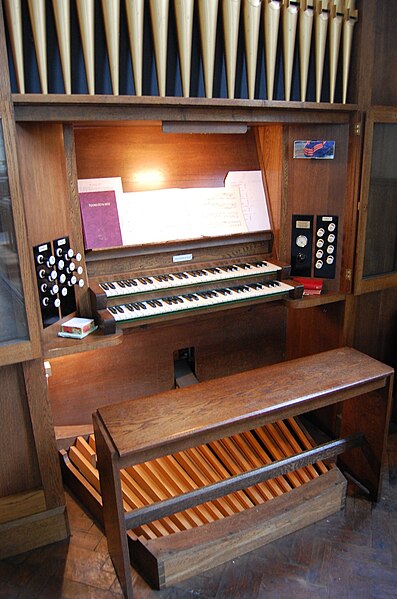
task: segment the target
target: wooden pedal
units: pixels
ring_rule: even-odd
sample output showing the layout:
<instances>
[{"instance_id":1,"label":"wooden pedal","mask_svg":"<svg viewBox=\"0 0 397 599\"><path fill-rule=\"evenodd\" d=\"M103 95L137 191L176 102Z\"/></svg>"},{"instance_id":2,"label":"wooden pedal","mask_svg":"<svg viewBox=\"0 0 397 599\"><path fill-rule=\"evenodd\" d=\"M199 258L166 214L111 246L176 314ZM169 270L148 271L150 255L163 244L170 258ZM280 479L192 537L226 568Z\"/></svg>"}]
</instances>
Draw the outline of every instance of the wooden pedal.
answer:
<instances>
[{"instance_id":1,"label":"wooden pedal","mask_svg":"<svg viewBox=\"0 0 397 599\"><path fill-rule=\"evenodd\" d=\"M257 545L253 538L261 539L260 545L281 535L266 534L265 529L273 530L274 523L279 521L280 505L288 505L290 495L292 509L303 521L310 520L310 509L316 509L328 514L339 508L344 497L345 483L338 471L322 461L259 483L138 527L128 533L131 561L154 587L160 588L190 575L193 570L212 566L218 559L218 551L234 556ZM124 510L130 511L213 484L314 447L314 442L294 419L289 419L178 452L120 470L120 478ZM80 436L64 458L64 466L72 470L77 481L73 483L73 489L81 488L84 496L92 489L93 503L101 503L99 475L96 466L96 440L92 434L87 440ZM306 490L314 486L326 497L324 508L319 506L319 498L315 498L306 505ZM230 529L233 548L224 543L222 531ZM186 567L187 561L197 562L192 571L192 566ZM296 528L297 523L287 525L288 531ZM146 567L148 563L157 564L154 569ZM329 479L333 490L325 483Z\"/></svg>"}]
</instances>

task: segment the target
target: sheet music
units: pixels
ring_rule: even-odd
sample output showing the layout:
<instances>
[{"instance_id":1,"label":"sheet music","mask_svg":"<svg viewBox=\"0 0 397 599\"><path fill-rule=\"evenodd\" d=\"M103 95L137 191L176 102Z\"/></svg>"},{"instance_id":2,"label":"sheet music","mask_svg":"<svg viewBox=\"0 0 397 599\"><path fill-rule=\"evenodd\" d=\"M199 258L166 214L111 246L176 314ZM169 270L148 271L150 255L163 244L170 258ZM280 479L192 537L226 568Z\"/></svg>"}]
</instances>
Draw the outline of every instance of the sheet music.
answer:
<instances>
[{"instance_id":1,"label":"sheet music","mask_svg":"<svg viewBox=\"0 0 397 599\"><path fill-rule=\"evenodd\" d=\"M208 188L177 188L123 193L122 181L121 177L83 179L78 181L78 191L82 194L99 194L110 191L115 193L122 245L136 245L239 234L270 229L270 220L260 171L231 171L226 177L224 187ZM105 224L99 222L101 215L92 218L89 225L91 229L100 224L102 228L108 223L109 231L104 231L110 240L114 224L104 215L102 219ZM91 248L102 247L99 242L91 244Z\"/></svg>"},{"instance_id":2,"label":"sheet music","mask_svg":"<svg viewBox=\"0 0 397 599\"><path fill-rule=\"evenodd\" d=\"M124 193L118 202L120 226L124 245L131 245L149 243L158 243L173 240L180 240L242 233L247 231L244 217L240 204L239 190L236 186L229 188L208 188L166 189L154 191Z\"/></svg>"},{"instance_id":3,"label":"sheet music","mask_svg":"<svg viewBox=\"0 0 397 599\"><path fill-rule=\"evenodd\" d=\"M267 230L271 229L267 201L263 184L261 171L230 171L225 178L225 188L237 185L240 191L241 208L243 212L247 228L249 232Z\"/></svg>"}]
</instances>

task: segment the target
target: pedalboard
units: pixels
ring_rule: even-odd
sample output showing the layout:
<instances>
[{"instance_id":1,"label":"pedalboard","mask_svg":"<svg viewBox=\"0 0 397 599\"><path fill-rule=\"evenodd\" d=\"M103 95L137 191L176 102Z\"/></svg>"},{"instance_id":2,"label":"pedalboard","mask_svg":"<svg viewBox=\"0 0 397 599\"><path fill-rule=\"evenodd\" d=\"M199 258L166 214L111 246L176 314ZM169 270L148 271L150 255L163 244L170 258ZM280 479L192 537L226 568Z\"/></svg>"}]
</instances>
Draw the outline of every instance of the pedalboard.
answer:
<instances>
[{"instance_id":1,"label":"pedalboard","mask_svg":"<svg viewBox=\"0 0 397 599\"><path fill-rule=\"evenodd\" d=\"M336 264L338 229L338 216L332 215L292 215L292 221L291 250L291 276L312 277L324 279L334 279L336 271Z\"/></svg>"},{"instance_id":2,"label":"pedalboard","mask_svg":"<svg viewBox=\"0 0 397 599\"><path fill-rule=\"evenodd\" d=\"M71 248L68 236L45 242L33 247L33 253L42 320L44 329L76 310L75 286L84 287L84 271L79 253L75 254Z\"/></svg>"}]
</instances>

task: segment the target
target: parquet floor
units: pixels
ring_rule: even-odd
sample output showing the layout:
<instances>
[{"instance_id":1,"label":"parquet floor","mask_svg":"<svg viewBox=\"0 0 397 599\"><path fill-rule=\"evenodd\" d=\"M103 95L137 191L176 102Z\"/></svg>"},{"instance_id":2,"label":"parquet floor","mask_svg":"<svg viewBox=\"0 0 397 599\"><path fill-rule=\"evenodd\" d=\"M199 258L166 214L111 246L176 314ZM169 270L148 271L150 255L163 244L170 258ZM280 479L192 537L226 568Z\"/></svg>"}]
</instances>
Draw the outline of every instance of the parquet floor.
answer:
<instances>
[{"instance_id":1,"label":"parquet floor","mask_svg":"<svg viewBox=\"0 0 397 599\"><path fill-rule=\"evenodd\" d=\"M163 591L152 591L140 577L134 574L134 599L186 599L191 597L202 599L397 599L397 431L389 436L388 453L388 467L381 501L376 505L359 498L348 498L345 510L327 519L226 564ZM116 599L122 596L107 550L106 540L101 532L74 498L67 494L67 498L72 534L69 540L10 559L0 561L0 599Z\"/></svg>"}]
</instances>

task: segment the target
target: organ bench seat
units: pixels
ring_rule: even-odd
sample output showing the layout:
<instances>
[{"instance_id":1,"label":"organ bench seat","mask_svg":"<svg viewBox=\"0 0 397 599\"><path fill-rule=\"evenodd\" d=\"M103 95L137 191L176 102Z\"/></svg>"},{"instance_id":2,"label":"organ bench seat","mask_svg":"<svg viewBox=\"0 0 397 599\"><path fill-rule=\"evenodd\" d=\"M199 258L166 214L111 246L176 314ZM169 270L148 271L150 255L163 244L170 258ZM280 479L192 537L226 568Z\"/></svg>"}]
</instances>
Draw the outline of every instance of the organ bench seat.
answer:
<instances>
[{"instance_id":1,"label":"organ bench seat","mask_svg":"<svg viewBox=\"0 0 397 599\"><path fill-rule=\"evenodd\" d=\"M370 499L377 500L380 494L382 466L390 412L393 369L351 348L341 348L281 363L98 409L93 418L103 506L103 518L110 554L126 598L133 597L127 530L140 527L202 504L321 461L339 456L339 464L367 488ZM289 421L298 415L333 404L340 404L340 431L337 439L225 479L125 513L124 509L120 470L157 460L191 448L259 430L275 422ZM193 530L194 537L187 531L149 542L159 546L147 550L142 559L150 569L167 553L167 547L178 552L186 539L191 548L184 558L204 570L326 516L343 506L341 475L336 467L321 476L268 502L270 520L266 518L266 504ZM233 535L245 526L250 537L233 547ZM184 572L195 573L195 568L186 568ZM252 528L256 518L261 523ZM332 496L332 488L340 490Z\"/></svg>"}]
</instances>

